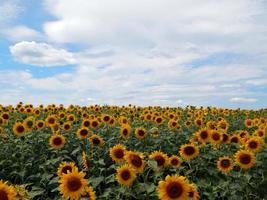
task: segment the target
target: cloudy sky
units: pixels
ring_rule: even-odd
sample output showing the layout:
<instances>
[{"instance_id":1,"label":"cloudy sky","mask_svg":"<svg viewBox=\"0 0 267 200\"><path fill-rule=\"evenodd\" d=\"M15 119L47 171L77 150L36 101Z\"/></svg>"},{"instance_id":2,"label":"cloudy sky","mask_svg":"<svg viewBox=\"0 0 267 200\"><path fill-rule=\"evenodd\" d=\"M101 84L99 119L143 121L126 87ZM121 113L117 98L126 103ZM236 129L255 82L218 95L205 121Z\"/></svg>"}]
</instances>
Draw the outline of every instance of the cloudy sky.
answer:
<instances>
[{"instance_id":1,"label":"cloudy sky","mask_svg":"<svg viewBox=\"0 0 267 200\"><path fill-rule=\"evenodd\" d=\"M78 104L121 104L185 106L185 105L254 108L267 107L267 0L198 0L74 0L0 0L0 104L14 104L21 100L26 103L43 104L51 103Z\"/></svg>"}]
</instances>

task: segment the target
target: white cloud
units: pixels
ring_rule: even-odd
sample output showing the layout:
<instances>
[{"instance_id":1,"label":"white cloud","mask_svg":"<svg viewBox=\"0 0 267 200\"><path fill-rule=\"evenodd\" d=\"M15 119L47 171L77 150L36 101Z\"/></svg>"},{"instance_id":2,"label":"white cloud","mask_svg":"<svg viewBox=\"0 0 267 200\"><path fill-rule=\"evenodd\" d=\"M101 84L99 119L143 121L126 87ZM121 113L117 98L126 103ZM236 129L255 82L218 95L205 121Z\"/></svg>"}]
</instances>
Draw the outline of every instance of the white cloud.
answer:
<instances>
[{"instance_id":1,"label":"white cloud","mask_svg":"<svg viewBox=\"0 0 267 200\"><path fill-rule=\"evenodd\" d=\"M13 0L4 0L0 2L0 24L4 25L10 21L11 20L15 19L22 10L23 10L21 6L20 6Z\"/></svg>"},{"instance_id":2,"label":"white cloud","mask_svg":"<svg viewBox=\"0 0 267 200\"><path fill-rule=\"evenodd\" d=\"M63 49L57 48L45 43L37 43L33 41L31 42L26 41L22 41L10 47L10 51L13 57L17 60L23 63L32 65L41 66L45 66L47 67L63 65L72 64L76 63L74 56L69 52Z\"/></svg>"},{"instance_id":3,"label":"white cloud","mask_svg":"<svg viewBox=\"0 0 267 200\"><path fill-rule=\"evenodd\" d=\"M25 26L21 25L17 26L11 27L1 30L0 32L5 35L7 39L17 42L17 41L30 40L39 40L43 38L42 34L39 32L35 30Z\"/></svg>"},{"instance_id":4,"label":"white cloud","mask_svg":"<svg viewBox=\"0 0 267 200\"><path fill-rule=\"evenodd\" d=\"M250 98L238 97L234 97L230 99L231 102L238 103L252 103L258 101L258 100L254 98Z\"/></svg>"},{"instance_id":5,"label":"white cloud","mask_svg":"<svg viewBox=\"0 0 267 200\"><path fill-rule=\"evenodd\" d=\"M265 79L257 79L247 80L246 83L249 84L256 86L267 86L267 75Z\"/></svg>"}]
</instances>

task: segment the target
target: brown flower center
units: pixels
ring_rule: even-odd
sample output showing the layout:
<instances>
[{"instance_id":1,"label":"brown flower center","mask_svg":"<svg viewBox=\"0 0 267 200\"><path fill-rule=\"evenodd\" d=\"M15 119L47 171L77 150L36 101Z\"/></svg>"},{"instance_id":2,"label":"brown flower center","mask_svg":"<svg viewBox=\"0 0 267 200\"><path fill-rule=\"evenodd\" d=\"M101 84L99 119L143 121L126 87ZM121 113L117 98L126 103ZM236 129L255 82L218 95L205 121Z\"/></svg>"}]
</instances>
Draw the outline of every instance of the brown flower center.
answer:
<instances>
[{"instance_id":1,"label":"brown flower center","mask_svg":"<svg viewBox=\"0 0 267 200\"><path fill-rule=\"evenodd\" d=\"M221 167L226 168L230 166L230 160L228 159L223 159L221 162Z\"/></svg>"},{"instance_id":2,"label":"brown flower center","mask_svg":"<svg viewBox=\"0 0 267 200\"><path fill-rule=\"evenodd\" d=\"M184 149L184 153L187 155L193 155L195 152L195 148L191 146L186 146Z\"/></svg>"},{"instance_id":3,"label":"brown flower center","mask_svg":"<svg viewBox=\"0 0 267 200\"><path fill-rule=\"evenodd\" d=\"M125 170L123 171L122 171L121 175L122 179L126 181L129 180L129 179L131 175L130 176L130 171L129 170Z\"/></svg>"},{"instance_id":4,"label":"brown flower center","mask_svg":"<svg viewBox=\"0 0 267 200\"><path fill-rule=\"evenodd\" d=\"M76 177L72 177L67 183L67 185L68 189L72 192L74 192L80 189L82 185L81 181L80 179Z\"/></svg>"},{"instance_id":5,"label":"brown flower center","mask_svg":"<svg viewBox=\"0 0 267 200\"><path fill-rule=\"evenodd\" d=\"M173 182L169 184L168 185L166 190L169 197L175 199L173 198L177 198L181 196L184 190L183 189L183 188L180 183L174 182Z\"/></svg>"},{"instance_id":6,"label":"brown flower center","mask_svg":"<svg viewBox=\"0 0 267 200\"><path fill-rule=\"evenodd\" d=\"M207 139L208 138L208 134L207 131L203 131L200 133L200 137L203 139Z\"/></svg>"},{"instance_id":7,"label":"brown flower center","mask_svg":"<svg viewBox=\"0 0 267 200\"><path fill-rule=\"evenodd\" d=\"M154 158L157 163L158 166L163 166L165 162L164 156L163 158L161 155L159 155Z\"/></svg>"},{"instance_id":8,"label":"brown flower center","mask_svg":"<svg viewBox=\"0 0 267 200\"><path fill-rule=\"evenodd\" d=\"M87 136L88 135L88 131L86 129L82 129L80 132L81 135L83 136Z\"/></svg>"},{"instance_id":9,"label":"brown flower center","mask_svg":"<svg viewBox=\"0 0 267 200\"><path fill-rule=\"evenodd\" d=\"M58 146L59 145L63 144L61 143L63 142L61 137L57 137L53 139L53 143Z\"/></svg>"},{"instance_id":10,"label":"brown flower center","mask_svg":"<svg viewBox=\"0 0 267 200\"><path fill-rule=\"evenodd\" d=\"M3 190L0 190L0 199L3 200L8 200L9 199L8 196L7 192Z\"/></svg>"},{"instance_id":11,"label":"brown flower center","mask_svg":"<svg viewBox=\"0 0 267 200\"><path fill-rule=\"evenodd\" d=\"M119 159L122 159L124 156L124 151L121 149L116 149L114 153L115 157Z\"/></svg>"},{"instance_id":12,"label":"brown flower center","mask_svg":"<svg viewBox=\"0 0 267 200\"><path fill-rule=\"evenodd\" d=\"M93 138L93 140L92 140L94 145L99 145L100 143L100 142L99 138Z\"/></svg>"},{"instance_id":13,"label":"brown flower center","mask_svg":"<svg viewBox=\"0 0 267 200\"><path fill-rule=\"evenodd\" d=\"M24 126L20 125L17 127L17 132L19 133L23 133L25 130Z\"/></svg>"},{"instance_id":14,"label":"brown flower center","mask_svg":"<svg viewBox=\"0 0 267 200\"><path fill-rule=\"evenodd\" d=\"M174 158L172 159L171 160L171 164L175 166L179 164L179 160L175 158Z\"/></svg>"},{"instance_id":15,"label":"brown flower center","mask_svg":"<svg viewBox=\"0 0 267 200\"><path fill-rule=\"evenodd\" d=\"M249 142L249 147L252 149L256 149L258 147L258 143L256 141L253 141Z\"/></svg>"},{"instance_id":16,"label":"brown flower center","mask_svg":"<svg viewBox=\"0 0 267 200\"><path fill-rule=\"evenodd\" d=\"M142 159L137 155L131 155L131 164L135 166L135 167L139 167L138 168L142 166Z\"/></svg>"},{"instance_id":17,"label":"brown flower center","mask_svg":"<svg viewBox=\"0 0 267 200\"><path fill-rule=\"evenodd\" d=\"M142 137L143 136L145 135L145 131L141 129L142 130L138 130L138 135Z\"/></svg>"},{"instance_id":18,"label":"brown flower center","mask_svg":"<svg viewBox=\"0 0 267 200\"><path fill-rule=\"evenodd\" d=\"M240 162L243 164L249 164L251 161L251 156L248 154L244 154L240 156Z\"/></svg>"},{"instance_id":19,"label":"brown flower center","mask_svg":"<svg viewBox=\"0 0 267 200\"><path fill-rule=\"evenodd\" d=\"M215 133L212 134L212 138L215 142L216 141L220 140L220 135L219 134L215 132Z\"/></svg>"}]
</instances>

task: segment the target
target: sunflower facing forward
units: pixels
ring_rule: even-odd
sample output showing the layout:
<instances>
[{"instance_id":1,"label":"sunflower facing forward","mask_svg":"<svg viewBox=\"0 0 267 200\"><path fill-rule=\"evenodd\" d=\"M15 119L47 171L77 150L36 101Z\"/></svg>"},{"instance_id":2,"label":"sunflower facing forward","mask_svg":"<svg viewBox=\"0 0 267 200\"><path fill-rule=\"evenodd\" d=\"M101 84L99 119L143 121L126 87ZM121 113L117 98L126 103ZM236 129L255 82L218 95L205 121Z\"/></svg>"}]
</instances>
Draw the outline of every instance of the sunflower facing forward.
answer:
<instances>
[{"instance_id":1,"label":"sunflower facing forward","mask_svg":"<svg viewBox=\"0 0 267 200\"><path fill-rule=\"evenodd\" d=\"M62 135L58 134L54 134L50 137L49 142L50 146L54 148L55 149L60 149L64 147L65 143L65 137Z\"/></svg>"},{"instance_id":2,"label":"sunflower facing forward","mask_svg":"<svg viewBox=\"0 0 267 200\"><path fill-rule=\"evenodd\" d=\"M169 164L169 160L167 154L164 153L160 151L156 151L152 152L149 156L149 159L154 160L157 162L158 169L155 170L158 170L168 165Z\"/></svg>"},{"instance_id":3,"label":"sunflower facing forward","mask_svg":"<svg viewBox=\"0 0 267 200\"><path fill-rule=\"evenodd\" d=\"M198 147L193 144L184 144L186 145L182 145L179 152L183 159L188 160L189 160L193 159L197 157L199 153L199 151Z\"/></svg>"},{"instance_id":4,"label":"sunflower facing forward","mask_svg":"<svg viewBox=\"0 0 267 200\"><path fill-rule=\"evenodd\" d=\"M131 186L136 177L136 174L134 169L129 165L123 165L117 169L117 173L116 178L118 182L122 185L127 186Z\"/></svg>"},{"instance_id":5,"label":"sunflower facing forward","mask_svg":"<svg viewBox=\"0 0 267 200\"><path fill-rule=\"evenodd\" d=\"M238 151L235 155L235 161L241 168L245 169L249 169L254 166L255 162L255 155L251 152L245 150L242 150Z\"/></svg>"},{"instance_id":6,"label":"sunflower facing forward","mask_svg":"<svg viewBox=\"0 0 267 200\"><path fill-rule=\"evenodd\" d=\"M7 185L7 183L4 183L1 179L0 182L0 199L3 200L16 200L16 193L15 189L11 186Z\"/></svg>"},{"instance_id":7,"label":"sunflower facing forward","mask_svg":"<svg viewBox=\"0 0 267 200\"><path fill-rule=\"evenodd\" d=\"M116 162L120 162L124 161L124 157L126 152L126 148L125 146L121 144L118 144L116 145L111 148L110 149L109 151L111 159Z\"/></svg>"},{"instance_id":8,"label":"sunflower facing forward","mask_svg":"<svg viewBox=\"0 0 267 200\"><path fill-rule=\"evenodd\" d=\"M15 135L20 136L21 136L26 132L26 128L23 123L19 122L16 122L13 127L13 131Z\"/></svg>"},{"instance_id":9,"label":"sunflower facing forward","mask_svg":"<svg viewBox=\"0 0 267 200\"><path fill-rule=\"evenodd\" d=\"M71 172L75 170L78 170L78 168L76 167L74 162L64 162L59 165L57 173L60 178L63 174L67 174L68 171Z\"/></svg>"},{"instance_id":10,"label":"sunflower facing forward","mask_svg":"<svg viewBox=\"0 0 267 200\"><path fill-rule=\"evenodd\" d=\"M171 176L167 175L164 181L160 181L158 187L158 195L159 199L164 200L186 200L189 196L190 189L189 184L186 179L186 178L182 176L174 175Z\"/></svg>"},{"instance_id":11,"label":"sunflower facing forward","mask_svg":"<svg viewBox=\"0 0 267 200\"><path fill-rule=\"evenodd\" d=\"M82 172L78 172L78 170L74 170L71 172L66 173L68 174L63 174L60 180L59 179L60 187L59 185L60 192L64 198L69 199L75 200L79 200L82 194L84 194L88 185L88 182L85 178L84 180L85 175L86 174Z\"/></svg>"},{"instance_id":12,"label":"sunflower facing forward","mask_svg":"<svg viewBox=\"0 0 267 200\"><path fill-rule=\"evenodd\" d=\"M221 171L225 173L226 173L232 170L233 168L233 164L232 159L226 156L223 156L222 158L221 156L217 162L217 168Z\"/></svg>"},{"instance_id":13,"label":"sunflower facing forward","mask_svg":"<svg viewBox=\"0 0 267 200\"><path fill-rule=\"evenodd\" d=\"M125 159L132 168L137 172L143 172L145 164L144 160L144 156L143 153L130 151L127 151L126 156L125 154Z\"/></svg>"},{"instance_id":14,"label":"sunflower facing forward","mask_svg":"<svg viewBox=\"0 0 267 200\"><path fill-rule=\"evenodd\" d=\"M169 157L169 161L170 165L176 168L179 168L181 166L182 162L182 161L178 156L172 155L173 156Z\"/></svg>"},{"instance_id":15,"label":"sunflower facing forward","mask_svg":"<svg viewBox=\"0 0 267 200\"><path fill-rule=\"evenodd\" d=\"M255 153L260 151L261 150L264 143L264 140L262 138L255 136L252 137L246 141L245 145L246 149L250 151Z\"/></svg>"}]
</instances>

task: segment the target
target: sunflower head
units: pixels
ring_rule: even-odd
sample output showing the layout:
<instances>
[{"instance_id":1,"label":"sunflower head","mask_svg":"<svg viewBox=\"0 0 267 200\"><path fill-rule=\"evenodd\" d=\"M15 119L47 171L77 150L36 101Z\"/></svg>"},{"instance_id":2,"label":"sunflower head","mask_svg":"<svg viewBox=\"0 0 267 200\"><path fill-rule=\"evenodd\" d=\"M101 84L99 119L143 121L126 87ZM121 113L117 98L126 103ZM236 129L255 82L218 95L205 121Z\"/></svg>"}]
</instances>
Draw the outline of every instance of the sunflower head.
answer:
<instances>
[{"instance_id":1,"label":"sunflower head","mask_svg":"<svg viewBox=\"0 0 267 200\"><path fill-rule=\"evenodd\" d=\"M173 156L169 157L169 163L172 167L179 168L181 166L182 162L182 161L178 156L172 155Z\"/></svg>"},{"instance_id":2,"label":"sunflower head","mask_svg":"<svg viewBox=\"0 0 267 200\"><path fill-rule=\"evenodd\" d=\"M71 172L68 171L67 174L63 174L59 180L60 186L59 185L60 192L64 198L69 199L73 199L77 200L84 194L86 189L88 186L88 182L85 178L85 173L77 171L79 170L74 170Z\"/></svg>"},{"instance_id":3,"label":"sunflower head","mask_svg":"<svg viewBox=\"0 0 267 200\"><path fill-rule=\"evenodd\" d=\"M63 174L67 174L68 171L71 172L74 170L78 170L78 168L76 167L74 162L64 162L59 165L57 173L60 178Z\"/></svg>"},{"instance_id":4,"label":"sunflower head","mask_svg":"<svg viewBox=\"0 0 267 200\"><path fill-rule=\"evenodd\" d=\"M10 186L6 183L8 182L2 182L4 181L0 180L0 199L3 200L14 200L16 199L16 195L17 193L14 187L12 186Z\"/></svg>"},{"instance_id":5,"label":"sunflower head","mask_svg":"<svg viewBox=\"0 0 267 200\"><path fill-rule=\"evenodd\" d=\"M207 129L200 129L202 130L198 131L196 135L197 135L198 139L202 144L206 144L209 140L210 136L210 131Z\"/></svg>"},{"instance_id":6,"label":"sunflower head","mask_svg":"<svg viewBox=\"0 0 267 200\"><path fill-rule=\"evenodd\" d=\"M252 152L244 150L242 150L238 151L235 155L235 161L241 168L245 169L249 169L255 165L255 156Z\"/></svg>"},{"instance_id":7,"label":"sunflower head","mask_svg":"<svg viewBox=\"0 0 267 200\"><path fill-rule=\"evenodd\" d=\"M104 143L104 142L103 138L95 134L93 134L90 138L90 142L93 147L99 147L103 145Z\"/></svg>"},{"instance_id":8,"label":"sunflower head","mask_svg":"<svg viewBox=\"0 0 267 200\"><path fill-rule=\"evenodd\" d=\"M126 148L125 146L121 144L117 144L117 145L112 147L111 149L110 147L109 153L112 160L116 162L120 162L124 161L124 157L126 153Z\"/></svg>"},{"instance_id":9,"label":"sunflower head","mask_svg":"<svg viewBox=\"0 0 267 200\"><path fill-rule=\"evenodd\" d=\"M210 139L211 143L216 145L221 143L223 138L222 133L220 131L216 130L212 130L210 135Z\"/></svg>"},{"instance_id":10,"label":"sunflower head","mask_svg":"<svg viewBox=\"0 0 267 200\"><path fill-rule=\"evenodd\" d=\"M118 182L122 185L127 186L131 186L136 177L136 174L134 169L129 165L125 164L126 165L123 165L117 169L117 171L116 178Z\"/></svg>"},{"instance_id":11,"label":"sunflower head","mask_svg":"<svg viewBox=\"0 0 267 200\"><path fill-rule=\"evenodd\" d=\"M188 181L182 176L174 175L170 176L168 175L165 179L165 180L159 182L158 189L158 196L160 200L184 200L188 198L189 197L190 187Z\"/></svg>"},{"instance_id":12,"label":"sunflower head","mask_svg":"<svg viewBox=\"0 0 267 200\"><path fill-rule=\"evenodd\" d=\"M60 149L64 147L65 143L65 137L62 135L58 134L54 134L50 137L49 142L50 146L55 149Z\"/></svg>"},{"instance_id":13,"label":"sunflower head","mask_svg":"<svg viewBox=\"0 0 267 200\"><path fill-rule=\"evenodd\" d=\"M51 127L52 126L53 126L57 123L56 118L56 116L54 115L49 115L46 119L46 125Z\"/></svg>"},{"instance_id":14,"label":"sunflower head","mask_svg":"<svg viewBox=\"0 0 267 200\"><path fill-rule=\"evenodd\" d=\"M90 200L96 200L96 195L92 187L88 186L88 188L87 186L83 194L82 193L82 197Z\"/></svg>"},{"instance_id":15,"label":"sunflower head","mask_svg":"<svg viewBox=\"0 0 267 200\"><path fill-rule=\"evenodd\" d=\"M130 136L131 130L131 129L130 125L126 124L127 125L123 125L120 130L120 134L122 138L126 139Z\"/></svg>"},{"instance_id":16,"label":"sunflower head","mask_svg":"<svg viewBox=\"0 0 267 200\"><path fill-rule=\"evenodd\" d=\"M221 171L225 173L226 173L232 170L233 168L233 164L232 159L226 156L223 156L222 158L221 156L217 162L217 168Z\"/></svg>"},{"instance_id":17,"label":"sunflower head","mask_svg":"<svg viewBox=\"0 0 267 200\"><path fill-rule=\"evenodd\" d=\"M179 152L183 159L188 160L189 160L193 159L197 157L199 153L199 150L197 146L193 144L185 144L180 147L180 151Z\"/></svg>"},{"instance_id":18,"label":"sunflower head","mask_svg":"<svg viewBox=\"0 0 267 200\"><path fill-rule=\"evenodd\" d=\"M127 151L126 156L125 154L125 159L132 168L137 172L143 172L145 166L144 157L143 153L130 151Z\"/></svg>"},{"instance_id":19,"label":"sunflower head","mask_svg":"<svg viewBox=\"0 0 267 200\"><path fill-rule=\"evenodd\" d=\"M78 129L76 133L78 138L83 139L85 139L89 137L90 135L90 130L86 127L82 127Z\"/></svg>"},{"instance_id":20,"label":"sunflower head","mask_svg":"<svg viewBox=\"0 0 267 200\"><path fill-rule=\"evenodd\" d=\"M245 146L247 150L255 153L260 151L262 148L264 144L264 140L260 137L254 136L252 137L246 141Z\"/></svg>"},{"instance_id":21,"label":"sunflower head","mask_svg":"<svg viewBox=\"0 0 267 200\"><path fill-rule=\"evenodd\" d=\"M169 158L168 158L167 154L164 153L160 151L156 151L152 152L149 156L149 159L154 160L158 163L157 164L158 168L155 170L158 170L164 167L168 166L169 162Z\"/></svg>"},{"instance_id":22,"label":"sunflower head","mask_svg":"<svg viewBox=\"0 0 267 200\"><path fill-rule=\"evenodd\" d=\"M63 125L63 129L67 132L69 132L71 130L72 126L70 122L65 122Z\"/></svg>"},{"instance_id":23,"label":"sunflower head","mask_svg":"<svg viewBox=\"0 0 267 200\"><path fill-rule=\"evenodd\" d=\"M45 124L46 123L42 120L39 120L35 122L35 127L36 125L37 129L41 129L44 128Z\"/></svg>"},{"instance_id":24,"label":"sunflower head","mask_svg":"<svg viewBox=\"0 0 267 200\"><path fill-rule=\"evenodd\" d=\"M197 186L194 184L189 184L189 189L190 187L189 191L189 195L188 193L189 198L191 198L193 200L198 200L199 198L198 189L197 191Z\"/></svg>"},{"instance_id":25,"label":"sunflower head","mask_svg":"<svg viewBox=\"0 0 267 200\"><path fill-rule=\"evenodd\" d=\"M137 128L135 131L135 135L138 139L142 139L146 137L147 133L147 131L143 128Z\"/></svg>"},{"instance_id":26,"label":"sunflower head","mask_svg":"<svg viewBox=\"0 0 267 200\"><path fill-rule=\"evenodd\" d=\"M20 122L16 122L13 127L13 131L15 135L20 136L24 135L25 131L26 133L26 128L24 124Z\"/></svg>"}]
</instances>

